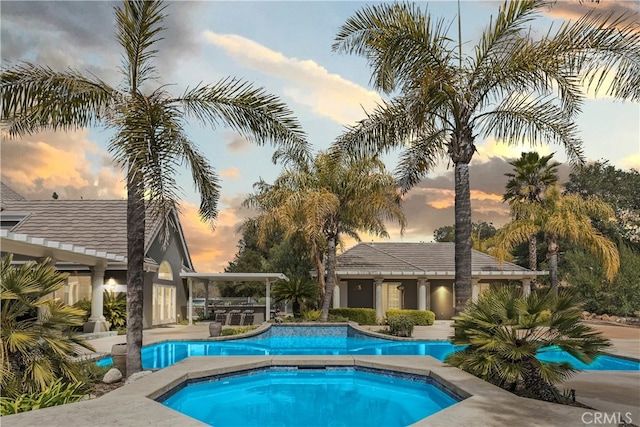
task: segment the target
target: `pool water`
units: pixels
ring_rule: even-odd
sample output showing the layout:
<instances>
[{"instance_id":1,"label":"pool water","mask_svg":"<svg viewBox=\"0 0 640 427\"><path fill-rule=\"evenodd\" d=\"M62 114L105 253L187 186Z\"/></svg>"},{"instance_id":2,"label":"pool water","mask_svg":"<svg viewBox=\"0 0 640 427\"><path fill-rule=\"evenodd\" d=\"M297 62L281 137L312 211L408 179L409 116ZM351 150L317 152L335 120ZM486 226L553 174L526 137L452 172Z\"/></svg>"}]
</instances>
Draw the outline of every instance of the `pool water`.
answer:
<instances>
[{"instance_id":1,"label":"pool water","mask_svg":"<svg viewBox=\"0 0 640 427\"><path fill-rule=\"evenodd\" d=\"M223 341L169 341L143 347L142 352L142 364L144 369L161 369L174 364L190 356L292 355L429 355L443 362L448 354L465 347L455 346L445 341L400 341L377 338L362 334L346 326L316 326L308 327L274 326L262 334L247 338ZM598 356L592 364L585 365L567 353L557 348L550 348L539 354L538 358L544 361L557 362L566 361L576 368L583 370L627 370L640 371L640 362L604 355ZM112 364L110 357L97 362L103 366Z\"/></svg>"},{"instance_id":2,"label":"pool water","mask_svg":"<svg viewBox=\"0 0 640 427\"><path fill-rule=\"evenodd\" d=\"M387 371L363 371L356 368L298 369L294 367L279 367L246 372L238 375L208 378L203 382L189 384L162 401L164 405L200 421L217 427L258 425L266 427L287 426L384 426L389 427L409 425L456 403L460 400L438 387L431 378L423 376L395 375Z\"/></svg>"}]
</instances>

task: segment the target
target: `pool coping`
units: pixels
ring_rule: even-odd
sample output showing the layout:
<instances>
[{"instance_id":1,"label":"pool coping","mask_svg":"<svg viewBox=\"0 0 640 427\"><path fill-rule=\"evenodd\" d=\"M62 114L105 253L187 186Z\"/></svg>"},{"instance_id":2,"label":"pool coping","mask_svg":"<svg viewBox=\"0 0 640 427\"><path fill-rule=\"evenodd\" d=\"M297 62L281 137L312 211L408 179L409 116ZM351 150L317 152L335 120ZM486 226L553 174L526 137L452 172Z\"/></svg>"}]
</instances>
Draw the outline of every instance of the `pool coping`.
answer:
<instances>
[{"instance_id":1,"label":"pool coping","mask_svg":"<svg viewBox=\"0 0 640 427\"><path fill-rule=\"evenodd\" d=\"M70 404L2 417L2 427L21 426L64 425L68 427L113 425L200 426L206 425L196 420L172 410L154 400L186 380L272 366L355 366L429 376L465 399L460 402L415 423L414 426L501 426L508 425L531 426L566 425L584 425L583 418L586 409L544 402L518 397L457 368L447 365L429 356L240 356L217 358L202 356L192 356L164 369L155 372L135 382L119 388L99 398Z\"/></svg>"}]
</instances>

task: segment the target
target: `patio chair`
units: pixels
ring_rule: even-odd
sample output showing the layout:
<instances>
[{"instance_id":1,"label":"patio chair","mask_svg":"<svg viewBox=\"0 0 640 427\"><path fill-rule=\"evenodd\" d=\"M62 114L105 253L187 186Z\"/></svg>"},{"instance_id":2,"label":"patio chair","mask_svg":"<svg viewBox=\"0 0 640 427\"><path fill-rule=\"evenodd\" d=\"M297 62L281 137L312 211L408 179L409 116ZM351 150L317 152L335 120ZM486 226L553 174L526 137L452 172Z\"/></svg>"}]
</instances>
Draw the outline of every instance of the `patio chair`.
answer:
<instances>
[{"instance_id":1,"label":"patio chair","mask_svg":"<svg viewBox=\"0 0 640 427\"><path fill-rule=\"evenodd\" d=\"M241 325L242 315L241 311L239 310L231 310L229 314L229 325Z\"/></svg>"},{"instance_id":2,"label":"patio chair","mask_svg":"<svg viewBox=\"0 0 640 427\"><path fill-rule=\"evenodd\" d=\"M226 310L217 310L213 313L215 313L215 320L216 322L220 322L223 326L224 325L227 323L227 314Z\"/></svg>"},{"instance_id":3,"label":"patio chair","mask_svg":"<svg viewBox=\"0 0 640 427\"><path fill-rule=\"evenodd\" d=\"M254 321L254 310L245 310L243 313L242 325L252 325Z\"/></svg>"}]
</instances>

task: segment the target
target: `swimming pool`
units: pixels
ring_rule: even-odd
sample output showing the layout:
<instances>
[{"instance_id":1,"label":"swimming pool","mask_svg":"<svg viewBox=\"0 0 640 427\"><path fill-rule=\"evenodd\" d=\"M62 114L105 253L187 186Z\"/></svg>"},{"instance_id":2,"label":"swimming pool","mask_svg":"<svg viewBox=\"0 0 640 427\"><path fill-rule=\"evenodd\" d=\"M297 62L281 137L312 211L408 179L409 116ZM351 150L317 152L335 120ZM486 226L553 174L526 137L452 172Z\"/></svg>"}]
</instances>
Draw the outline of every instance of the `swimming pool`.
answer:
<instances>
[{"instance_id":1,"label":"swimming pool","mask_svg":"<svg viewBox=\"0 0 640 427\"><path fill-rule=\"evenodd\" d=\"M174 364L188 357L194 356L299 355L420 355L431 356L441 361L450 353L464 348L445 341L428 341L418 340L412 341L383 339L364 334L347 325L339 326L300 326L274 325L266 331L256 336L232 340L218 341L169 341L142 347L142 364L144 369L160 369ZM640 370L640 362L603 355L597 357L593 364L585 365L560 349L549 349L540 355L539 359L553 362L566 361L578 369L589 370ZM98 362L105 367L112 362L108 358Z\"/></svg>"},{"instance_id":2,"label":"swimming pool","mask_svg":"<svg viewBox=\"0 0 640 427\"><path fill-rule=\"evenodd\" d=\"M428 376L407 374L356 367L330 367L322 369L313 368L273 366L229 375L216 376L189 382L158 399L164 405L205 423L217 426L240 426L259 425L267 427L286 426L369 426L382 425L389 427L410 425L462 400Z\"/></svg>"}]
</instances>

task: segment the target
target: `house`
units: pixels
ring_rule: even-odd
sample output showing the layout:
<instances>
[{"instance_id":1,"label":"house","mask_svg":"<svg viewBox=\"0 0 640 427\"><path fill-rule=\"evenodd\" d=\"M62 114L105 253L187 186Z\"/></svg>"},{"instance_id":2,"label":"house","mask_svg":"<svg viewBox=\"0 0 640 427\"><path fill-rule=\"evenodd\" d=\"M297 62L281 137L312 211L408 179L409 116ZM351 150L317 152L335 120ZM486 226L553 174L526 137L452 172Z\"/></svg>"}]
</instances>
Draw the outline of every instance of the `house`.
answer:
<instances>
[{"instance_id":1,"label":"house","mask_svg":"<svg viewBox=\"0 0 640 427\"><path fill-rule=\"evenodd\" d=\"M1 249L3 256L13 252L15 263L48 258L58 271L69 273L65 286L56 296L69 305L83 299L91 300L92 306L89 321L85 326L85 332L101 332L107 330L103 312L103 291L117 292L126 290L127 258L127 200L27 200L2 182L0 195ZM152 215L147 215L144 269L144 303L143 327L147 328L157 325L176 322L187 317L187 302L188 294L186 279L181 278L180 274L194 271L177 213L172 211L169 223L173 224L167 242L162 242L161 234L162 221L152 219Z\"/></svg>"},{"instance_id":2,"label":"house","mask_svg":"<svg viewBox=\"0 0 640 427\"><path fill-rule=\"evenodd\" d=\"M454 294L455 260L454 243L408 243L378 242L376 243L360 243L341 254L337 258L337 283L333 295L333 307L352 307L375 308L378 317L382 318L387 309L407 309L430 310L434 312L437 319L449 319L454 315L455 299ZM533 271L509 262L500 263L493 257L487 254L472 250L472 299L476 297L493 283L519 281L525 293L530 292L531 280L548 272Z\"/></svg>"}]
</instances>

